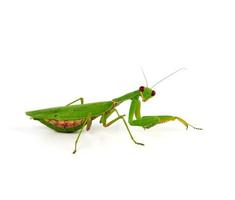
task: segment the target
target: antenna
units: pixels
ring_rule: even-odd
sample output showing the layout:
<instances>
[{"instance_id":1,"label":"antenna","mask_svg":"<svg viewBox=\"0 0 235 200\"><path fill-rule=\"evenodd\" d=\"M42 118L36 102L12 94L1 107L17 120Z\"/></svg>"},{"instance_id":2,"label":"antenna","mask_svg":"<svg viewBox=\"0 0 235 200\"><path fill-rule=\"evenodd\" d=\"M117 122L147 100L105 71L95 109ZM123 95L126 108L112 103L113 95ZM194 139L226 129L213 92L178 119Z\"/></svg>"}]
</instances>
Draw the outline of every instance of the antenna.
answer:
<instances>
[{"instance_id":1,"label":"antenna","mask_svg":"<svg viewBox=\"0 0 235 200\"><path fill-rule=\"evenodd\" d=\"M142 67L141 66L141 70L144 77L146 83L146 87L148 87L148 82L144 71Z\"/></svg>"},{"instance_id":2,"label":"antenna","mask_svg":"<svg viewBox=\"0 0 235 200\"><path fill-rule=\"evenodd\" d=\"M160 80L151 87L152 88L153 88L161 82L165 80L178 72L182 70L185 70L187 68L181 68L177 70L168 75Z\"/></svg>"}]
</instances>

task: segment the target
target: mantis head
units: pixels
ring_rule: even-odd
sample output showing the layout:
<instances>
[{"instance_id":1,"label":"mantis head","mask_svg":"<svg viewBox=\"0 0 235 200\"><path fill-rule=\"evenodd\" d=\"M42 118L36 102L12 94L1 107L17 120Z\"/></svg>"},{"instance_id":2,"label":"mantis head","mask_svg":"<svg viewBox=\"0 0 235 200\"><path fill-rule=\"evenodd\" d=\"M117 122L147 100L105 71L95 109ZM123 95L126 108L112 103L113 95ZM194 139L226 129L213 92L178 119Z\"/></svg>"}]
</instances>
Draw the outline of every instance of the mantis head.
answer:
<instances>
[{"instance_id":1,"label":"mantis head","mask_svg":"<svg viewBox=\"0 0 235 200\"><path fill-rule=\"evenodd\" d=\"M142 86L139 88L140 96L142 97L142 101L145 102L149 99L153 97L154 95L155 97L156 92L150 88Z\"/></svg>"},{"instance_id":2,"label":"mantis head","mask_svg":"<svg viewBox=\"0 0 235 200\"><path fill-rule=\"evenodd\" d=\"M173 75L178 72L185 69L186 68L181 68L177 70L166 76L153 85L150 89L148 86L148 82L145 74L142 68L141 68L143 75L144 76L147 87L142 86L139 88L140 96L142 97L142 101L145 102L149 99L153 97L153 95L154 97L156 93L153 89L154 87L160 83Z\"/></svg>"}]
</instances>

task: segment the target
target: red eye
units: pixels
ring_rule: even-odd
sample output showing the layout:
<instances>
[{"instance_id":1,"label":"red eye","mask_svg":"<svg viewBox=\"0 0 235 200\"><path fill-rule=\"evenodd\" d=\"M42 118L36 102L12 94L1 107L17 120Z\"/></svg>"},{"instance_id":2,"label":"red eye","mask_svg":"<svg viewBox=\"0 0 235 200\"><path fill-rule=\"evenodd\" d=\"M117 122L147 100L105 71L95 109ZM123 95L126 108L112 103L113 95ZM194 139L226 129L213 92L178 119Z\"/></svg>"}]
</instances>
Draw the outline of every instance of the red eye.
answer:
<instances>
[{"instance_id":1,"label":"red eye","mask_svg":"<svg viewBox=\"0 0 235 200\"><path fill-rule=\"evenodd\" d=\"M144 90L144 86L141 86L139 89L139 91L143 92Z\"/></svg>"},{"instance_id":2,"label":"red eye","mask_svg":"<svg viewBox=\"0 0 235 200\"><path fill-rule=\"evenodd\" d=\"M151 96L155 96L156 92L153 90L151 94Z\"/></svg>"}]
</instances>

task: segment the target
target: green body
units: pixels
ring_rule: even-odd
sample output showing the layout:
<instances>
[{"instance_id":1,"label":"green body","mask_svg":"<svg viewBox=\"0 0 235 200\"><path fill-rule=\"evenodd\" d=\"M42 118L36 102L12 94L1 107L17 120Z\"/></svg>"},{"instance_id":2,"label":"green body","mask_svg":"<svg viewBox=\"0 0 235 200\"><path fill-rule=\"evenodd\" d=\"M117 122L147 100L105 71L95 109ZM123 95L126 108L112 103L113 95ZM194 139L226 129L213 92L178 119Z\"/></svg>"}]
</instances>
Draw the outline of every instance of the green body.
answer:
<instances>
[{"instance_id":1,"label":"green body","mask_svg":"<svg viewBox=\"0 0 235 200\"><path fill-rule=\"evenodd\" d=\"M145 102L154 96L155 92L150 88L141 86L138 90L129 93L122 96L109 101L83 104L83 97L65 106L45 109L33 111L26 112L26 114L35 120L37 120L56 131L61 132L70 133L79 130L78 136L75 143L75 147L74 154L76 151L77 142L79 138L84 127L88 130L90 129L93 120L100 116L100 123L105 127L109 126L120 119L123 120L124 123L132 140L137 144L144 145L141 143L136 142L132 135L126 122L124 116L119 114L116 108L118 106L125 101L130 100L131 102L128 118L128 123L133 126L139 126L145 128L150 128L158 124L177 119L182 123L188 128L188 126L194 127L181 118L174 116L170 116L166 115L162 116L146 116L142 117L140 112L141 106L140 97L144 103ZM64 124L67 121L73 123L74 120L80 120L81 124L73 127L59 127L50 123L49 124L50 120L54 120L58 123L62 121ZM106 121L113 112L117 112L117 118L116 118L109 122ZM70 105L79 100L81 100L81 104L77 105Z\"/></svg>"},{"instance_id":2,"label":"green body","mask_svg":"<svg viewBox=\"0 0 235 200\"><path fill-rule=\"evenodd\" d=\"M90 113L93 117L97 117L108 110L112 109L112 102L110 101L108 102L102 102L85 104L57 107L39 110L35 111L27 112L27 116L28 115L35 119L47 119L66 120L75 120L83 118L86 118Z\"/></svg>"},{"instance_id":3,"label":"green body","mask_svg":"<svg viewBox=\"0 0 235 200\"><path fill-rule=\"evenodd\" d=\"M32 111L25 113L33 118L33 119L38 120L50 128L51 128L57 131L57 132L72 133L82 128L83 124L77 126L72 128L63 128L54 126L46 121L47 120L54 119L59 121L62 120L69 120L67 121L74 120L81 120L79 119L85 120L89 114L92 118L92 120L100 116L100 115L108 110L112 109L112 102L97 102L99 103L94 103L75 105L66 106L58 107L51 108L33 111Z\"/></svg>"}]
</instances>

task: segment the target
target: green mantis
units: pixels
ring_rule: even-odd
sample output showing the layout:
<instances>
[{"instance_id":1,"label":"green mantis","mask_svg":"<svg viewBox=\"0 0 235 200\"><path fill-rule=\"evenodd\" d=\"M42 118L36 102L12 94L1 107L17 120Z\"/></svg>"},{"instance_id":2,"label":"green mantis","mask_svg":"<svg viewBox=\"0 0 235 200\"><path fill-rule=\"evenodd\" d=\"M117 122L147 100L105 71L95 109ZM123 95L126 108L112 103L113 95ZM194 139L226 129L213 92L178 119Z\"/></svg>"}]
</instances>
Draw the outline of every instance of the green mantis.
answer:
<instances>
[{"instance_id":1,"label":"green mantis","mask_svg":"<svg viewBox=\"0 0 235 200\"><path fill-rule=\"evenodd\" d=\"M146 82L146 87L142 86L137 90L131 92L119 97L115 98L110 101L97 102L93 103L89 103L85 104L83 98L79 98L65 106L38 110L26 112L26 114L35 120L39 121L48 127L58 132L68 133L72 133L79 130L75 143L75 147L73 153L76 153L77 148L77 144L84 128L88 131L91 127L92 121L99 117L100 117L100 122L105 128L120 120L123 122L131 139L135 144L139 145L143 145L145 144L136 141L133 136L129 128L128 124L132 126L137 126L142 127L147 129L159 124L167 122L174 120L177 120L183 124L186 128L191 127L195 129L200 129L193 126L180 117L167 115L157 116L141 116L141 103L140 99L145 102L154 97L156 93L153 89L157 84L181 70L184 68L182 68L170 74L156 83L153 87L148 87L147 80L143 72ZM124 102L130 100L131 102L128 118L128 123L127 122L124 115L119 114L117 107ZM108 122L109 117L114 113L118 116L114 119ZM80 105L73 105L74 103L80 101Z\"/></svg>"}]
</instances>

